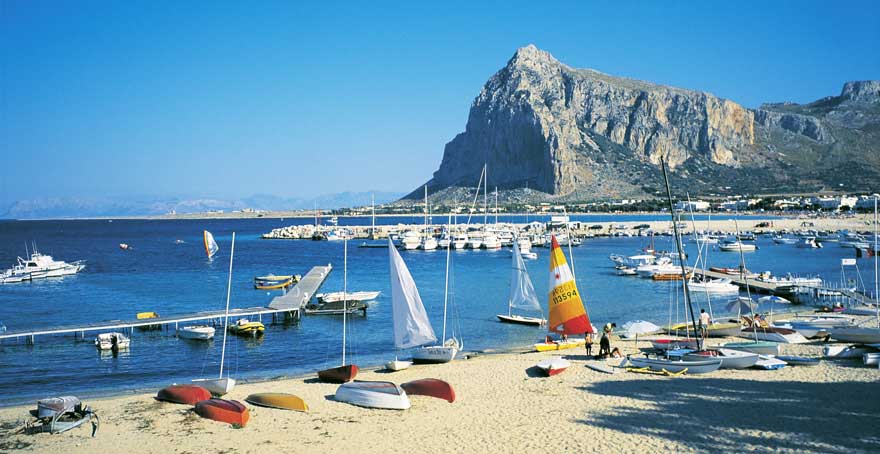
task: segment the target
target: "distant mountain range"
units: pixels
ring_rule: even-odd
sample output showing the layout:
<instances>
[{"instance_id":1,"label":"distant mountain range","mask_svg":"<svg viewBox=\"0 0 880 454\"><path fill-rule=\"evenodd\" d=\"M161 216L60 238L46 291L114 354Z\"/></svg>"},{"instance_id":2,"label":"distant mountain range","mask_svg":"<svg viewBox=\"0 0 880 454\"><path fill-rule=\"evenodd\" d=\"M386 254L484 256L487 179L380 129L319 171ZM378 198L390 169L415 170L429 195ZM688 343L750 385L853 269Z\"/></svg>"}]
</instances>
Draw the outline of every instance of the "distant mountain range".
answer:
<instances>
[{"instance_id":1,"label":"distant mountain range","mask_svg":"<svg viewBox=\"0 0 880 454\"><path fill-rule=\"evenodd\" d=\"M346 192L322 195L314 198L288 198L270 195L254 195L246 198L234 200L202 198L114 197L91 198L87 197L45 198L37 198L17 201L0 213L0 218L23 219L50 219L55 218L131 216L151 216L167 214L172 211L181 214L205 212L215 210L222 210L226 212L248 208L259 210L282 211L309 210L314 208L329 209L370 205L371 195L375 195L375 203L380 204L398 200L404 193L378 192Z\"/></svg>"},{"instance_id":2,"label":"distant mountain range","mask_svg":"<svg viewBox=\"0 0 880 454\"><path fill-rule=\"evenodd\" d=\"M463 188L476 186L484 164L488 165L489 191L498 186L503 200L527 198L573 200L593 200L649 197L658 194L663 186L658 164L664 157L671 169L675 192L697 194L768 194L814 192L830 189L866 192L880 190L880 81L846 82L839 96L829 96L809 104L777 103L750 109L708 93L608 75L591 69L576 69L559 62L550 54L531 45L518 49L506 65L488 80L472 104L465 130L446 145L440 167L427 184L435 199L463 199ZM419 187L406 197L417 200L422 193Z\"/></svg>"}]
</instances>

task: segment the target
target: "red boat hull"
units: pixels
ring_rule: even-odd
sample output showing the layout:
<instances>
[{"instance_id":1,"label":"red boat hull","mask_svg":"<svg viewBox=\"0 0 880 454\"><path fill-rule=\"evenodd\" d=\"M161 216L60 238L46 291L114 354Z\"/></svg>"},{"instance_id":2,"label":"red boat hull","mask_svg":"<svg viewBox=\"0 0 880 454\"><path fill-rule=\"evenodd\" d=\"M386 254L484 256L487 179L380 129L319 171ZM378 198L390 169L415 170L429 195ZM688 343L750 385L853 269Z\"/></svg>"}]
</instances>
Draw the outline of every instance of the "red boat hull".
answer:
<instances>
[{"instance_id":1,"label":"red boat hull","mask_svg":"<svg viewBox=\"0 0 880 454\"><path fill-rule=\"evenodd\" d=\"M200 401L211 399L212 395L208 390L200 386L194 385L172 385L162 389L157 394L156 399L176 403L193 405Z\"/></svg>"},{"instance_id":2,"label":"red boat hull","mask_svg":"<svg viewBox=\"0 0 880 454\"><path fill-rule=\"evenodd\" d=\"M568 368L548 368L546 369L542 368L538 368L540 369L548 376L554 376L559 374L565 371Z\"/></svg>"},{"instance_id":3,"label":"red boat hull","mask_svg":"<svg viewBox=\"0 0 880 454\"><path fill-rule=\"evenodd\" d=\"M198 402L195 406L195 412L201 417L214 420L220 422L237 425L242 427L246 426L249 419L249 411L244 405L237 401L221 399L211 399Z\"/></svg>"},{"instance_id":4,"label":"red boat hull","mask_svg":"<svg viewBox=\"0 0 880 454\"><path fill-rule=\"evenodd\" d=\"M456 397L453 388L447 382L437 379L432 379L428 378L404 383L400 385L409 395L424 395L446 400L451 403L454 402Z\"/></svg>"},{"instance_id":5,"label":"red boat hull","mask_svg":"<svg viewBox=\"0 0 880 454\"><path fill-rule=\"evenodd\" d=\"M356 365L352 364L324 370L318 372L318 376L321 381L331 383L344 383L353 380L356 376L359 370Z\"/></svg>"}]
</instances>

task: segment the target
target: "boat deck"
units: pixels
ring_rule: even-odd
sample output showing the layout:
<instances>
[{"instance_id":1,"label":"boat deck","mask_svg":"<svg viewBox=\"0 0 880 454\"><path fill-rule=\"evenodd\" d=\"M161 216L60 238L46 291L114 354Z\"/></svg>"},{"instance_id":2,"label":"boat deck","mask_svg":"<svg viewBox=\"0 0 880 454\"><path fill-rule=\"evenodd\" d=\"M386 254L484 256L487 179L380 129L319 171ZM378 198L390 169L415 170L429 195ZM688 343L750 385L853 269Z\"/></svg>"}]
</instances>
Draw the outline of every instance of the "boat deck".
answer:
<instances>
[{"instance_id":1,"label":"boat deck","mask_svg":"<svg viewBox=\"0 0 880 454\"><path fill-rule=\"evenodd\" d=\"M10 330L0 333L0 343L8 339L18 340L25 339L32 344L37 336L71 334L82 336L87 332L115 330L126 330L133 331L133 328L159 325L167 329L173 324L176 330L179 324L200 321L221 324L225 314L224 310L217 310L146 319L113 320L93 323L24 330ZM263 315L272 316L274 321L276 315L283 314L289 319L299 319L306 303L320 288L332 270L332 264L322 266L315 266L288 292L272 300L268 306L230 309L229 317L233 319L243 317L258 317L261 322Z\"/></svg>"}]
</instances>

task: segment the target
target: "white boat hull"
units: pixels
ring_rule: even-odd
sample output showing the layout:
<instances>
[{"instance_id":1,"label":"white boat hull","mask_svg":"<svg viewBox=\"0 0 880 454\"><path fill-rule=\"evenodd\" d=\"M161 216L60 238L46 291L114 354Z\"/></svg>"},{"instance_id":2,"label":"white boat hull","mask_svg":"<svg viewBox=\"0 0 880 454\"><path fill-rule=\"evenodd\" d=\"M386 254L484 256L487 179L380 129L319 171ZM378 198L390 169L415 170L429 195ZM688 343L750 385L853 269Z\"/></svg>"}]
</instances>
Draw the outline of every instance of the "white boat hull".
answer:
<instances>
[{"instance_id":1,"label":"white boat hull","mask_svg":"<svg viewBox=\"0 0 880 454\"><path fill-rule=\"evenodd\" d=\"M179 329L178 332L179 337L187 339L198 340L209 340L213 338L215 334L215 328L208 326L187 326Z\"/></svg>"},{"instance_id":2,"label":"white boat hull","mask_svg":"<svg viewBox=\"0 0 880 454\"><path fill-rule=\"evenodd\" d=\"M398 371L407 369L413 365L413 361L393 360L385 363L385 368L390 371Z\"/></svg>"},{"instance_id":3,"label":"white boat hull","mask_svg":"<svg viewBox=\"0 0 880 454\"><path fill-rule=\"evenodd\" d=\"M880 343L880 328L850 327L844 327L840 328L835 328L831 329L831 337L836 340L842 342L848 342L862 344L869 344Z\"/></svg>"},{"instance_id":4,"label":"white boat hull","mask_svg":"<svg viewBox=\"0 0 880 454\"><path fill-rule=\"evenodd\" d=\"M527 325L538 326L544 325L547 321L542 318L531 317L527 317L516 315L512 315L496 314L497 318L502 322Z\"/></svg>"},{"instance_id":5,"label":"white boat hull","mask_svg":"<svg viewBox=\"0 0 880 454\"><path fill-rule=\"evenodd\" d=\"M671 360L655 358L635 357L629 357L628 360L636 367L647 367L651 370L656 371L666 371L672 373L680 372L687 369L687 374L699 374L712 372L720 368L722 361L719 359L712 359L697 361L691 361Z\"/></svg>"},{"instance_id":6,"label":"white boat hull","mask_svg":"<svg viewBox=\"0 0 880 454\"><path fill-rule=\"evenodd\" d=\"M402 410L410 408L411 404L405 391L398 386L385 382L372 382L354 381L342 384L337 389L335 395L335 400L363 407L370 408Z\"/></svg>"},{"instance_id":7,"label":"white boat hull","mask_svg":"<svg viewBox=\"0 0 880 454\"><path fill-rule=\"evenodd\" d=\"M718 356L706 356L694 353L684 355L683 361L698 361L710 358L720 359L722 362L720 368L725 369L743 369L753 366L759 359L758 354L744 351L720 348L715 350Z\"/></svg>"},{"instance_id":8,"label":"white boat hull","mask_svg":"<svg viewBox=\"0 0 880 454\"><path fill-rule=\"evenodd\" d=\"M453 360L458 352L458 348L453 346L427 346L416 349L412 352L412 359L414 363L447 363Z\"/></svg>"},{"instance_id":9,"label":"white boat hull","mask_svg":"<svg viewBox=\"0 0 880 454\"><path fill-rule=\"evenodd\" d=\"M823 349L823 357L831 359L853 359L862 358L867 353L874 352L877 350L872 348L853 345L826 345Z\"/></svg>"},{"instance_id":10,"label":"white boat hull","mask_svg":"<svg viewBox=\"0 0 880 454\"><path fill-rule=\"evenodd\" d=\"M224 395L232 391L236 383L235 379L228 377L223 378L209 379L193 379L191 383L203 387L213 394L220 396Z\"/></svg>"}]
</instances>

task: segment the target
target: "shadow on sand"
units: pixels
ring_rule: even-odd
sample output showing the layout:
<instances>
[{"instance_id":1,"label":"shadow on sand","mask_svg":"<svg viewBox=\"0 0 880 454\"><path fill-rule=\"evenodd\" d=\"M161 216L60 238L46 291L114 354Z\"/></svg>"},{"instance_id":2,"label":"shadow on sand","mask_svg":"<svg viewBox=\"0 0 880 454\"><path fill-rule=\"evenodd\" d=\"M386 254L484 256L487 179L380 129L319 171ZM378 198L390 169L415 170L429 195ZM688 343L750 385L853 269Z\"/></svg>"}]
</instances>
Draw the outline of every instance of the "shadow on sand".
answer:
<instances>
[{"instance_id":1,"label":"shadow on sand","mask_svg":"<svg viewBox=\"0 0 880 454\"><path fill-rule=\"evenodd\" d=\"M631 398L649 402L650 408L618 407L606 414L591 415L576 422L618 431L622 434L641 433L676 441L684 441L689 447L706 452L737 452L787 449L827 453L880 452L880 434L876 429L880 424L880 383L865 382L811 383L710 378L686 379L603 380L576 389L600 395Z\"/></svg>"}]
</instances>

